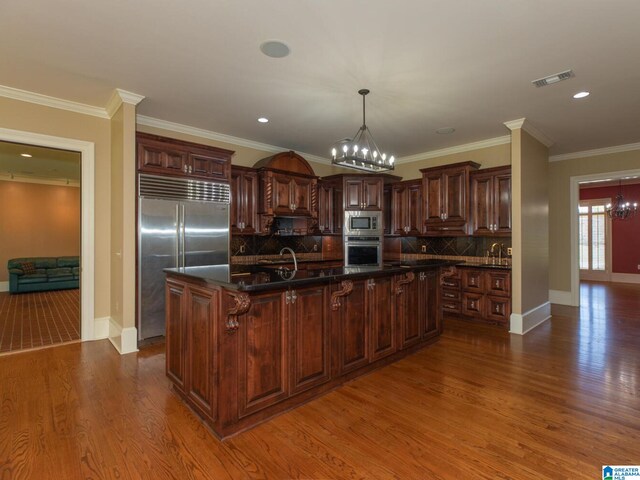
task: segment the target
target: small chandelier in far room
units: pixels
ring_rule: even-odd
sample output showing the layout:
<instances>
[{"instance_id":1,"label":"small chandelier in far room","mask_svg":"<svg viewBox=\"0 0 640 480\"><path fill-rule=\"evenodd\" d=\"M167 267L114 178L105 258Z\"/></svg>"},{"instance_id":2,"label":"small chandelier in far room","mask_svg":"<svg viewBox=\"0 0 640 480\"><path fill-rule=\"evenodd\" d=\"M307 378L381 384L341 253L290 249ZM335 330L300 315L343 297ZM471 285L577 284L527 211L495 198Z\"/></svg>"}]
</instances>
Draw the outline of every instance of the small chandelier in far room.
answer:
<instances>
[{"instance_id":1,"label":"small chandelier in far room","mask_svg":"<svg viewBox=\"0 0 640 480\"><path fill-rule=\"evenodd\" d=\"M637 214L638 205L637 202L632 203L624 200L622 193L622 186L620 180L619 185L619 191L613 204L606 204L606 211L609 217L614 220L625 220L631 218Z\"/></svg>"},{"instance_id":2,"label":"small chandelier in far room","mask_svg":"<svg viewBox=\"0 0 640 480\"><path fill-rule=\"evenodd\" d=\"M363 123L353 139L346 139L338 143L332 150L332 164L344 167L373 172L381 172L393 170L395 161L394 156L388 156L380 151L374 141L369 129L366 125L365 96L371 92L367 89L362 89L357 92L363 97Z\"/></svg>"}]
</instances>

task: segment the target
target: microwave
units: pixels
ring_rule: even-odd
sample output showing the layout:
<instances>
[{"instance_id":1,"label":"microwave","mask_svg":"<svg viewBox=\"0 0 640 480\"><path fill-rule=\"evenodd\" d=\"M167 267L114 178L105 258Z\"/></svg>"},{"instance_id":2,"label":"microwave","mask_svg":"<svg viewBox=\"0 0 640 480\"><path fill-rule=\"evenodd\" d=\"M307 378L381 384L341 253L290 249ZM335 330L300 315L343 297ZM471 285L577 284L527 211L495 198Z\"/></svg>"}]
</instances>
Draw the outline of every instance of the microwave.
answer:
<instances>
[{"instance_id":1,"label":"microwave","mask_svg":"<svg viewBox=\"0 0 640 480\"><path fill-rule=\"evenodd\" d=\"M361 236L379 236L383 234L382 216L382 212L378 211L345 211L344 232L345 235Z\"/></svg>"}]
</instances>

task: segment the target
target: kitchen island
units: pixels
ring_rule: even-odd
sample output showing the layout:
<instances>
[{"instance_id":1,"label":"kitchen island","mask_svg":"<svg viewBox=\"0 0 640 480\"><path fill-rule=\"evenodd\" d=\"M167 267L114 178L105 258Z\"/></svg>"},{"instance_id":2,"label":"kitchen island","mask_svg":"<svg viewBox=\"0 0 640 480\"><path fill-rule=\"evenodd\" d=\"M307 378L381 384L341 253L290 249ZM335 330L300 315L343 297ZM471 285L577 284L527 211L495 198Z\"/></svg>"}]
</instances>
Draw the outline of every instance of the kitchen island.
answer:
<instances>
[{"instance_id":1,"label":"kitchen island","mask_svg":"<svg viewBox=\"0 0 640 480\"><path fill-rule=\"evenodd\" d=\"M175 390L187 404L197 412L221 439L249 428L275 415L308 401L349 380L394 361L436 340L441 331L439 300L439 271L451 262L436 260L426 260L409 264L378 267L311 268L295 272L275 267L237 267L219 266L166 269L166 370Z\"/></svg>"}]
</instances>

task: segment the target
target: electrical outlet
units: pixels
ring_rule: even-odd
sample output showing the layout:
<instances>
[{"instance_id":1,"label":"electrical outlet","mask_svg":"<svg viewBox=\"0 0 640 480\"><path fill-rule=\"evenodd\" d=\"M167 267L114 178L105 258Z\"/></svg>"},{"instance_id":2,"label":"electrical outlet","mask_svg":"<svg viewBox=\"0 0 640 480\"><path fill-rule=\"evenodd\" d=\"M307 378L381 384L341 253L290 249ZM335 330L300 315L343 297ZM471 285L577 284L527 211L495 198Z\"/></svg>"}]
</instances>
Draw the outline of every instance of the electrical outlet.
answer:
<instances>
[{"instance_id":1,"label":"electrical outlet","mask_svg":"<svg viewBox=\"0 0 640 480\"><path fill-rule=\"evenodd\" d=\"M426 245L422 245L421 247L421 251L422 253L426 253L427 249L426 251ZM640 266L639 267L640 269Z\"/></svg>"},{"instance_id":2,"label":"electrical outlet","mask_svg":"<svg viewBox=\"0 0 640 480\"><path fill-rule=\"evenodd\" d=\"M640 270L640 263L638 266L637 264L637 269Z\"/></svg>"},{"instance_id":3,"label":"electrical outlet","mask_svg":"<svg viewBox=\"0 0 640 480\"><path fill-rule=\"evenodd\" d=\"M507 254L508 256L512 256L512 249L513 248L509 247L507 249ZM639 268L640 270L640 266L639 264Z\"/></svg>"},{"instance_id":4,"label":"electrical outlet","mask_svg":"<svg viewBox=\"0 0 640 480\"><path fill-rule=\"evenodd\" d=\"M318 246L319 245L315 244L313 246L313 252L317 252L318 250Z\"/></svg>"},{"instance_id":5,"label":"electrical outlet","mask_svg":"<svg viewBox=\"0 0 640 480\"><path fill-rule=\"evenodd\" d=\"M239 250L241 254L242 253L245 253L246 247L245 249L245 245L241 245Z\"/></svg>"}]
</instances>

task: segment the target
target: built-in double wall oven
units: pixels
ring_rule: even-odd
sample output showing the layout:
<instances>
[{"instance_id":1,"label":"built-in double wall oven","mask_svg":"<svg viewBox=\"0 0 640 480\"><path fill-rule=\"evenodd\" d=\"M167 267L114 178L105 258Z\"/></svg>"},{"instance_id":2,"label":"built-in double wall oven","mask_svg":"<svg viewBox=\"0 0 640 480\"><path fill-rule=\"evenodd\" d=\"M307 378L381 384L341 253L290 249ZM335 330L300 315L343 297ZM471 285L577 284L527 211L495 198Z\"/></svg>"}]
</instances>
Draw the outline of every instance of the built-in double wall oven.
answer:
<instances>
[{"instance_id":1,"label":"built-in double wall oven","mask_svg":"<svg viewBox=\"0 0 640 480\"><path fill-rule=\"evenodd\" d=\"M345 266L369 266L382 265L382 239L383 235L382 214L380 211L345 211L344 236Z\"/></svg>"}]
</instances>

